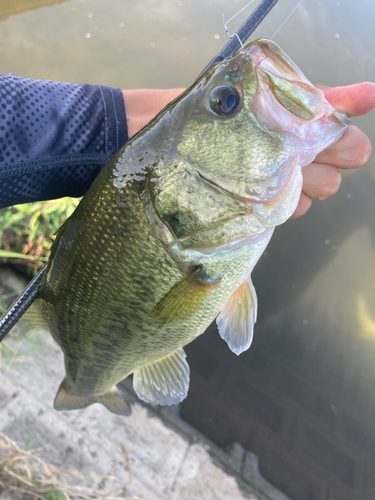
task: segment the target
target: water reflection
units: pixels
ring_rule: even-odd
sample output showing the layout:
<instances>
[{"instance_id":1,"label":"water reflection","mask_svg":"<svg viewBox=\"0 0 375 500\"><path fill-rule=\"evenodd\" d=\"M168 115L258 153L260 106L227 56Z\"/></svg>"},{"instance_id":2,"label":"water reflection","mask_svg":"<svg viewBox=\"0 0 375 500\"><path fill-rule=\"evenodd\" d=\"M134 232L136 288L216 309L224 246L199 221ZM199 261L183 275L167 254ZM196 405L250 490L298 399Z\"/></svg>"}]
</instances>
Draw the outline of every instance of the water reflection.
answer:
<instances>
[{"instance_id":1,"label":"water reflection","mask_svg":"<svg viewBox=\"0 0 375 500\"><path fill-rule=\"evenodd\" d=\"M358 294L357 299L357 319L360 329L359 335L361 339L373 341L375 338L375 322L373 318L369 315L366 300L362 295Z\"/></svg>"},{"instance_id":2,"label":"water reflection","mask_svg":"<svg viewBox=\"0 0 375 500\"><path fill-rule=\"evenodd\" d=\"M221 446L237 441L260 457L260 467L264 476L295 500L375 499L374 461L375 437L373 426L375 415L375 252L375 173L373 156L367 167L345 174L339 194L323 203L315 203L306 217L286 224L277 230L268 250L257 266L254 275L259 301L259 316L253 347L239 358L229 351L214 327L186 349L192 371L191 391L182 406L182 416ZM203 0L196 2L181 0L151 0L139 2L118 0L74 0L43 8L34 8L49 2L0 2L0 38L7 41L0 46L2 71L30 77L105 84L124 88L187 86L226 41L221 16L230 17L246 2ZM372 0L351 1L304 0L278 32L274 39L314 82L342 85L364 80L375 80L374 34L375 16ZM298 0L283 0L252 36L272 36L296 5ZM373 113L355 121L375 145L374 117ZM33 9L15 16L17 5ZM240 15L231 28L243 21Z\"/></svg>"},{"instance_id":3,"label":"water reflection","mask_svg":"<svg viewBox=\"0 0 375 500\"><path fill-rule=\"evenodd\" d=\"M49 5L55 5L69 0L13 0L10 3L9 0L0 0L0 21L7 19L10 15L16 15L29 10L35 9Z\"/></svg>"}]
</instances>

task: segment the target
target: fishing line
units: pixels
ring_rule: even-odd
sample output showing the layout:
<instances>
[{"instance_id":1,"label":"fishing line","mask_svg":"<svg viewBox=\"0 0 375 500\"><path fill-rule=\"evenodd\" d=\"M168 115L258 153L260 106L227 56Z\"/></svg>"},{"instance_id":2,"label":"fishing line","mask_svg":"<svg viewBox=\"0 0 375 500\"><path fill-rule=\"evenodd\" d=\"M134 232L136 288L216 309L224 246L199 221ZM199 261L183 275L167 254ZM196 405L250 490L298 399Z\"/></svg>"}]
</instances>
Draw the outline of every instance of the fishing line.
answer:
<instances>
[{"instance_id":1,"label":"fishing line","mask_svg":"<svg viewBox=\"0 0 375 500\"><path fill-rule=\"evenodd\" d=\"M273 39L279 31L284 25L292 15L302 2L304 0L300 0L298 3L291 12L281 25L279 27L276 31L271 38L272 41Z\"/></svg>"},{"instance_id":2,"label":"fishing line","mask_svg":"<svg viewBox=\"0 0 375 500\"><path fill-rule=\"evenodd\" d=\"M226 22L225 24L229 23L232 20L244 10L254 2L256 0L251 0L250 2L234 15L227 21ZM224 17L224 14L223 15Z\"/></svg>"}]
</instances>

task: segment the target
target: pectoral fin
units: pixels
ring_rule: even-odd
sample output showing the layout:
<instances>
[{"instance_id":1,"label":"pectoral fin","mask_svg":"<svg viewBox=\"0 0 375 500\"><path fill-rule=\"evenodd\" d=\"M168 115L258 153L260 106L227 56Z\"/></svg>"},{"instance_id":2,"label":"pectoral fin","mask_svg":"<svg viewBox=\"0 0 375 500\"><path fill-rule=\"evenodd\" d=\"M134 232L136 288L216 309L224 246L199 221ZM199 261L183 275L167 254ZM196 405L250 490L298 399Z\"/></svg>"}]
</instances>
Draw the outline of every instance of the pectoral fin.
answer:
<instances>
[{"instance_id":1,"label":"pectoral fin","mask_svg":"<svg viewBox=\"0 0 375 500\"><path fill-rule=\"evenodd\" d=\"M252 342L254 325L257 317L257 298L255 290L250 277L231 295L224 307L216 319L220 335L228 344L229 348L238 355L249 348Z\"/></svg>"},{"instance_id":2,"label":"pectoral fin","mask_svg":"<svg viewBox=\"0 0 375 500\"><path fill-rule=\"evenodd\" d=\"M68 410L82 409L94 403L98 402L105 406L110 412L120 415L128 416L132 413L130 405L126 401L118 389L115 387L110 391L102 395L97 396L93 395L87 395L73 394L67 390L64 379L60 386L54 401L54 408L61 411Z\"/></svg>"},{"instance_id":3,"label":"pectoral fin","mask_svg":"<svg viewBox=\"0 0 375 500\"><path fill-rule=\"evenodd\" d=\"M220 283L220 277L214 278L208 276L202 268L198 267L193 270L173 286L170 290L154 308L150 315L150 320L160 323L162 325L175 322L183 318L197 310L210 292L214 288Z\"/></svg>"},{"instance_id":4,"label":"pectoral fin","mask_svg":"<svg viewBox=\"0 0 375 500\"><path fill-rule=\"evenodd\" d=\"M182 348L165 357L134 372L133 384L136 394L143 400L154 405L169 405L176 404L183 400L187 395L189 384L189 366L186 360L186 355Z\"/></svg>"}]
</instances>

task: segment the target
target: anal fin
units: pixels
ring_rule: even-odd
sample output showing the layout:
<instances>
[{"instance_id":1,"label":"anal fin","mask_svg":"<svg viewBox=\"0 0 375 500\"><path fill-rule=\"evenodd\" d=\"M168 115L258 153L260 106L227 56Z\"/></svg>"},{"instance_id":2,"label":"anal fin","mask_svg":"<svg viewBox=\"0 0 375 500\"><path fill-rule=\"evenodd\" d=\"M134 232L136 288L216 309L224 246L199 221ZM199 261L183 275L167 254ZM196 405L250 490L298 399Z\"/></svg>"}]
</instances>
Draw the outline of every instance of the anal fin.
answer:
<instances>
[{"instance_id":1,"label":"anal fin","mask_svg":"<svg viewBox=\"0 0 375 500\"><path fill-rule=\"evenodd\" d=\"M179 403L187 396L189 385L189 375L190 373L189 366L186 360L186 355L183 349L178 350L167 356L134 372L133 384L135 391L141 400L156 405L170 405Z\"/></svg>"},{"instance_id":2,"label":"anal fin","mask_svg":"<svg viewBox=\"0 0 375 500\"><path fill-rule=\"evenodd\" d=\"M95 395L86 395L74 394L68 391L65 385L65 380L63 380L56 395L54 402L54 407L56 410L63 411L69 410L82 409L94 403L99 402L111 412L119 415L128 416L132 413L131 408L119 390L115 387L110 391L102 395L97 396Z\"/></svg>"},{"instance_id":3,"label":"anal fin","mask_svg":"<svg viewBox=\"0 0 375 500\"><path fill-rule=\"evenodd\" d=\"M249 348L252 342L254 325L257 317L257 298L255 290L250 277L229 297L229 298L223 309L216 319L220 335L228 344L229 348L238 355Z\"/></svg>"}]
</instances>

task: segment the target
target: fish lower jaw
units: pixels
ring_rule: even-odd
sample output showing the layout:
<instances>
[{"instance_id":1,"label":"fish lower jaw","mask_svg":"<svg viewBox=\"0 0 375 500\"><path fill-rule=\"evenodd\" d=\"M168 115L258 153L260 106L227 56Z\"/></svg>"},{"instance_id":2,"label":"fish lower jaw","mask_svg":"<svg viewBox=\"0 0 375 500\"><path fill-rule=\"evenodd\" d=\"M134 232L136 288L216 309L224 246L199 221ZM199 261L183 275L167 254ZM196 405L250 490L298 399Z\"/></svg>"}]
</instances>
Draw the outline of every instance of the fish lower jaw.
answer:
<instances>
[{"instance_id":1,"label":"fish lower jaw","mask_svg":"<svg viewBox=\"0 0 375 500\"><path fill-rule=\"evenodd\" d=\"M251 236L246 235L238 236L235 240L216 247L202 248L197 249L191 248L181 250L176 243L171 249L170 249L174 259L177 261L182 261L186 263L190 261L190 263L195 264L203 258L207 258L221 254L228 253L239 249L245 246L253 245L266 238L270 237L274 229L273 226L265 229L262 233Z\"/></svg>"},{"instance_id":2,"label":"fish lower jaw","mask_svg":"<svg viewBox=\"0 0 375 500\"><path fill-rule=\"evenodd\" d=\"M273 228L268 228L261 233L254 236L242 236L233 241L217 247L195 250L204 255L210 256L211 255L215 255L219 253L225 253L236 250L245 246L253 245L266 238L273 232Z\"/></svg>"}]
</instances>

